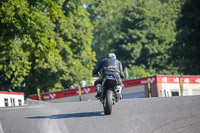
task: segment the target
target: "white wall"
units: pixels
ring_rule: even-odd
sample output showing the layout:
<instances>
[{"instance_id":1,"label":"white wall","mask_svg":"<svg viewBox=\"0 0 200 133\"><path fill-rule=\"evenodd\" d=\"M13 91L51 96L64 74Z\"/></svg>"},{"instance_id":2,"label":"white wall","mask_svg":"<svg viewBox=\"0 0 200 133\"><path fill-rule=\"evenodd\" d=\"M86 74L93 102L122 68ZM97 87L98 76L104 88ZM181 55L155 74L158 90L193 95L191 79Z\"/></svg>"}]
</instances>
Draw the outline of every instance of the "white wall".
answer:
<instances>
[{"instance_id":1,"label":"white wall","mask_svg":"<svg viewBox=\"0 0 200 133\"><path fill-rule=\"evenodd\" d=\"M188 91L188 95L200 95L200 84L183 84L183 88Z\"/></svg>"},{"instance_id":2,"label":"white wall","mask_svg":"<svg viewBox=\"0 0 200 133\"><path fill-rule=\"evenodd\" d=\"M180 84L172 83L161 83L162 91L162 96L165 97L166 96L167 97L171 97L172 96L171 93L173 91L178 91L180 95Z\"/></svg>"},{"instance_id":3,"label":"white wall","mask_svg":"<svg viewBox=\"0 0 200 133\"><path fill-rule=\"evenodd\" d=\"M178 92L180 97L181 95L180 88L180 84L178 83L161 83L162 91L162 96L165 97L165 91L166 93L166 97L170 97L172 96L172 92ZM200 84L183 84L183 96L199 95L200 95Z\"/></svg>"},{"instance_id":4,"label":"white wall","mask_svg":"<svg viewBox=\"0 0 200 133\"><path fill-rule=\"evenodd\" d=\"M17 100L21 100L21 105L24 105L24 95L19 95L13 94L15 95L11 94L1 94L0 92L0 107L5 107L5 98L8 99L8 106L19 106L19 101ZM14 104L12 104L11 99L14 99Z\"/></svg>"}]
</instances>

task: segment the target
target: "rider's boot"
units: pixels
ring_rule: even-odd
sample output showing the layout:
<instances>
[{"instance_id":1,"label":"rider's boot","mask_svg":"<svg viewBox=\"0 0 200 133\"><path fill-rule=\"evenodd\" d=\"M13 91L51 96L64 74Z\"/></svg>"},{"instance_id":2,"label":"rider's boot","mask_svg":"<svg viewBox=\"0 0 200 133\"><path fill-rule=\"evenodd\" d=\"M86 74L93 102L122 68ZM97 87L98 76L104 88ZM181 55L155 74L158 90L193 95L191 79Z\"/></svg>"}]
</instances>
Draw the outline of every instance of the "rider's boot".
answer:
<instances>
[{"instance_id":1,"label":"rider's boot","mask_svg":"<svg viewBox=\"0 0 200 133\"><path fill-rule=\"evenodd\" d=\"M116 92L117 90L116 94L119 95L120 99L122 99L122 90L124 89L124 85L122 84L123 85L118 85L117 88Z\"/></svg>"},{"instance_id":2,"label":"rider's boot","mask_svg":"<svg viewBox=\"0 0 200 133\"><path fill-rule=\"evenodd\" d=\"M99 98L101 97L102 88L102 85L101 84L97 84L96 86L97 90L97 95L94 97Z\"/></svg>"}]
</instances>

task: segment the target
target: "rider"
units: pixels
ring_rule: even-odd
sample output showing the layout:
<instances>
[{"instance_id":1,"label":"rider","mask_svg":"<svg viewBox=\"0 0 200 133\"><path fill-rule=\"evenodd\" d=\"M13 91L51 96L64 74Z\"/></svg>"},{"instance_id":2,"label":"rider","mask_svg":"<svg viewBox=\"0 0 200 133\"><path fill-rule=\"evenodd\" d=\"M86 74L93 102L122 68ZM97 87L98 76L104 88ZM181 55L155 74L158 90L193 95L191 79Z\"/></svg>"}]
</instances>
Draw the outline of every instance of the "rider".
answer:
<instances>
[{"instance_id":1,"label":"rider","mask_svg":"<svg viewBox=\"0 0 200 133\"><path fill-rule=\"evenodd\" d=\"M97 90L97 94L96 96L97 98L100 97L101 91L101 85L103 80L106 75L111 74L115 76L117 79L119 87L120 85L123 89L123 86L121 78L124 78L124 75L122 65L120 61L116 59L116 55L112 52L110 52L106 54L106 58L105 58L98 63L96 67L95 67L93 71L93 75L97 75L100 70L102 71L102 73L100 77L95 81L94 85L96 86Z\"/></svg>"}]
</instances>

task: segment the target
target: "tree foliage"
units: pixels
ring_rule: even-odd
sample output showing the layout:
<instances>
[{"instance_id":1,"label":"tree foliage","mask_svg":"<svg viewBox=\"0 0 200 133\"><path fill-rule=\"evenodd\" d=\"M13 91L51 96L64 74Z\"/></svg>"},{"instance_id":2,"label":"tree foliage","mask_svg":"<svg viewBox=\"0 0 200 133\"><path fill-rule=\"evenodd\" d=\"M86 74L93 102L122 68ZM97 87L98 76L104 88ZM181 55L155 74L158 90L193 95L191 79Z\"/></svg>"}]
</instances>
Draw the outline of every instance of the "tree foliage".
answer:
<instances>
[{"instance_id":1,"label":"tree foliage","mask_svg":"<svg viewBox=\"0 0 200 133\"><path fill-rule=\"evenodd\" d=\"M177 29L178 31L176 39L177 41L172 50L173 52L173 58L177 59L174 61L176 66L178 66L180 72L186 74L199 74L200 68L199 69L200 63L199 65L200 59L200 54L199 56L200 47L199 43L200 29L200 1L196 0L186 0L185 5L184 3L181 9L181 18L180 16L177 22Z\"/></svg>"},{"instance_id":2,"label":"tree foliage","mask_svg":"<svg viewBox=\"0 0 200 133\"><path fill-rule=\"evenodd\" d=\"M14 88L22 89L28 93L35 93L35 88L41 88L43 92L54 88L61 89L68 88L69 86L84 80L89 81L91 77L91 70L93 66L93 62L95 59L95 54L90 47L92 40L92 33L91 35L92 26L88 17L89 14L84 10L83 5L80 1L76 1L70 0L66 1L62 0L9 0L0 2L0 25L1 29L0 36L0 85L2 90Z\"/></svg>"},{"instance_id":3,"label":"tree foliage","mask_svg":"<svg viewBox=\"0 0 200 133\"><path fill-rule=\"evenodd\" d=\"M93 32L94 38L92 44L92 48L97 54L97 60L100 60L105 57L106 53L111 50L111 46L109 46L113 43L114 39L119 31L120 25L119 25L121 21L123 14L124 10L124 6L123 5L128 1L115 0L101 1L95 0L91 2L90 2L86 8L89 13L90 13L90 17L91 21L94 26L94 28Z\"/></svg>"},{"instance_id":4,"label":"tree foliage","mask_svg":"<svg viewBox=\"0 0 200 133\"><path fill-rule=\"evenodd\" d=\"M135 66L129 66L128 75L128 79L134 79L148 77L150 75L149 72L148 73L145 69L145 66L144 65L140 66L139 66L133 65Z\"/></svg>"},{"instance_id":5,"label":"tree foliage","mask_svg":"<svg viewBox=\"0 0 200 133\"><path fill-rule=\"evenodd\" d=\"M124 64L131 64L139 66L144 65L146 70L155 75L156 73L163 74L167 74L174 73L171 66L168 62L169 58L169 54L168 49L172 47L175 41L175 27L174 22L170 15L172 15L168 12L168 8L164 6L158 1L147 1L136 1L136 3L131 4L131 3L127 5L127 9L124 15L124 20L122 24L122 32L120 33L121 39L117 41L114 45L119 49L121 49L118 55L122 55Z\"/></svg>"},{"instance_id":6,"label":"tree foliage","mask_svg":"<svg viewBox=\"0 0 200 133\"><path fill-rule=\"evenodd\" d=\"M94 35L93 48L97 54L97 59L101 59L103 57L102 53L105 53L110 50L114 51L117 55L118 59L122 61L123 65L127 67L131 70L133 66L140 67L144 68L147 74L153 75L158 74L176 74L178 69L171 61L171 49L176 41L176 21L178 18L180 13L181 1L179 0L160 0L162 1L157 0L151 1L152 0L119 1L121 0L115 1L115 4L108 5L113 2L111 1L102 3L95 4L95 7L110 7L109 9L105 8L94 8L92 11L92 19L94 23ZM120 7L116 11L115 7ZM112 12L116 14L114 16Z\"/></svg>"},{"instance_id":7,"label":"tree foliage","mask_svg":"<svg viewBox=\"0 0 200 133\"><path fill-rule=\"evenodd\" d=\"M85 79L89 85L93 67L95 61L103 58L108 51L112 51L116 53L118 59L122 62L124 66L129 68L129 73L130 77L143 77L158 74L176 74L180 73L187 74L198 74L200 58L198 52L200 48L198 44L199 37L200 3L198 0L133 0L72 0L0 0L0 90L6 90L15 88L16 90L23 91L29 94L36 93L35 88L41 88L43 92L67 88Z\"/></svg>"}]
</instances>

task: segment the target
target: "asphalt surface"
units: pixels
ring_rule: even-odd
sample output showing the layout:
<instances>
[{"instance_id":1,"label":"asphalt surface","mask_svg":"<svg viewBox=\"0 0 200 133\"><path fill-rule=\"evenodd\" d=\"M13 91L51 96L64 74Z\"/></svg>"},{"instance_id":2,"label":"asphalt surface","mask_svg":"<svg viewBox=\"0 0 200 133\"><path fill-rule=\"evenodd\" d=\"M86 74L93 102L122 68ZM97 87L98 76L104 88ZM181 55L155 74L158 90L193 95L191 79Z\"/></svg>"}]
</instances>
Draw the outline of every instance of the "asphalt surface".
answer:
<instances>
[{"instance_id":1,"label":"asphalt surface","mask_svg":"<svg viewBox=\"0 0 200 133\"><path fill-rule=\"evenodd\" d=\"M159 98L143 98L127 99L123 99L113 106L112 114L106 117L103 112L103 108L100 102L96 100L94 101L73 102L53 103L47 103L35 105L20 107L4 108L0 108L0 133L200 133L200 96L190 96L186 97L181 97Z\"/></svg>"}]
</instances>

